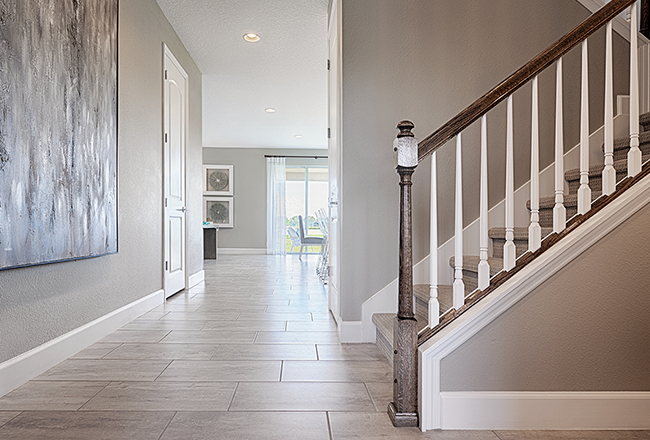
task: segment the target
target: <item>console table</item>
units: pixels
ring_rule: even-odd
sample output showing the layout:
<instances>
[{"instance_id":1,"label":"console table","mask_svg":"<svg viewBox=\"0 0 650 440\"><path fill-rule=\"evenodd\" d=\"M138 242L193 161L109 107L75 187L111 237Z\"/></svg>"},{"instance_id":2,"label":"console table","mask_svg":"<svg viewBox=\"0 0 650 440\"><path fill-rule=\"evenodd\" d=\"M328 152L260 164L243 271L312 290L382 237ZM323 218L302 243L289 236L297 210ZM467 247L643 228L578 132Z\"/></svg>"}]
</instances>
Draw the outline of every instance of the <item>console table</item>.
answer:
<instances>
[{"instance_id":1,"label":"console table","mask_svg":"<svg viewBox=\"0 0 650 440\"><path fill-rule=\"evenodd\" d=\"M218 235L219 225L208 224L203 226L204 248L204 259L217 259L218 239Z\"/></svg>"}]
</instances>

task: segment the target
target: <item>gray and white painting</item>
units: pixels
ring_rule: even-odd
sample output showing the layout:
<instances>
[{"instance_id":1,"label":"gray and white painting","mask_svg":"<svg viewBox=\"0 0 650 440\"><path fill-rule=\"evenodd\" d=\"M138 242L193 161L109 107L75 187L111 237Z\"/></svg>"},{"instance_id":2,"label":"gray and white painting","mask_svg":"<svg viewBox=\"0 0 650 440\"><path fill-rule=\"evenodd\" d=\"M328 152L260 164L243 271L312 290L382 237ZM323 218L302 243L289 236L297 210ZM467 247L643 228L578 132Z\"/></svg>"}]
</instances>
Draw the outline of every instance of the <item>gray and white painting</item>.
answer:
<instances>
[{"instance_id":1,"label":"gray and white painting","mask_svg":"<svg viewBox=\"0 0 650 440\"><path fill-rule=\"evenodd\" d=\"M0 269L108 254L117 252L116 138L117 134L117 0L0 0Z\"/></svg>"}]
</instances>

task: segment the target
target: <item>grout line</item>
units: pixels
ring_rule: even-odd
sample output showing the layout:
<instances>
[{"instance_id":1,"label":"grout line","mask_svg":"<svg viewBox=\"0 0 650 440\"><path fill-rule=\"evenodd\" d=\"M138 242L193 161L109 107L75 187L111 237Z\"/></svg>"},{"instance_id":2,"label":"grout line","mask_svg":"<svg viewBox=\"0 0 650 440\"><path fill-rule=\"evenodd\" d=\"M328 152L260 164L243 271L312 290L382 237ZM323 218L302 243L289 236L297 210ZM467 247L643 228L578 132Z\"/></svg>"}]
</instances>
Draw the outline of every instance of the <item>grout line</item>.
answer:
<instances>
[{"instance_id":1,"label":"grout line","mask_svg":"<svg viewBox=\"0 0 650 440\"><path fill-rule=\"evenodd\" d=\"M27 411L16 411L17 413L15 416L8 420L4 423L0 424L0 428L1 428L15 419Z\"/></svg>"},{"instance_id":2,"label":"grout line","mask_svg":"<svg viewBox=\"0 0 650 440\"><path fill-rule=\"evenodd\" d=\"M330 412L331 411L326 411L326 416L330 440L333 440L333 434L331 425Z\"/></svg>"},{"instance_id":3,"label":"grout line","mask_svg":"<svg viewBox=\"0 0 650 440\"><path fill-rule=\"evenodd\" d=\"M282 382L282 379L284 367L284 362L286 361L282 360L281 363L280 375L280 379L279 382Z\"/></svg>"},{"instance_id":4,"label":"grout line","mask_svg":"<svg viewBox=\"0 0 650 440\"><path fill-rule=\"evenodd\" d=\"M498 434L495 430L491 430L491 431L495 436L497 439L502 440L503 440Z\"/></svg>"},{"instance_id":5,"label":"grout line","mask_svg":"<svg viewBox=\"0 0 650 440\"><path fill-rule=\"evenodd\" d=\"M315 344L315 346L317 358L318 362L320 359L318 347L318 344Z\"/></svg>"},{"instance_id":6,"label":"grout line","mask_svg":"<svg viewBox=\"0 0 650 440\"><path fill-rule=\"evenodd\" d=\"M169 367L174 360L171 360L169 363L160 373L152 382L158 381L157 380Z\"/></svg>"},{"instance_id":7,"label":"grout line","mask_svg":"<svg viewBox=\"0 0 650 440\"><path fill-rule=\"evenodd\" d=\"M229 412L232 404L234 400L235 395L238 389L240 382L236 382L235 385L235 387L227 408L226 411Z\"/></svg>"},{"instance_id":8,"label":"grout line","mask_svg":"<svg viewBox=\"0 0 650 440\"><path fill-rule=\"evenodd\" d=\"M85 406L100 393L110 385L114 381L108 381L105 385L84 403L75 411L79 411L82 410L84 406Z\"/></svg>"},{"instance_id":9,"label":"grout line","mask_svg":"<svg viewBox=\"0 0 650 440\"><path fill-rule=\"evenodd\" d=\"M173 416L172 416L167 424L163 430L158 438L158 440L160 440L163 436L171 423L178 413L179 412L174 412Z\"/></svg>"}]
</instances>

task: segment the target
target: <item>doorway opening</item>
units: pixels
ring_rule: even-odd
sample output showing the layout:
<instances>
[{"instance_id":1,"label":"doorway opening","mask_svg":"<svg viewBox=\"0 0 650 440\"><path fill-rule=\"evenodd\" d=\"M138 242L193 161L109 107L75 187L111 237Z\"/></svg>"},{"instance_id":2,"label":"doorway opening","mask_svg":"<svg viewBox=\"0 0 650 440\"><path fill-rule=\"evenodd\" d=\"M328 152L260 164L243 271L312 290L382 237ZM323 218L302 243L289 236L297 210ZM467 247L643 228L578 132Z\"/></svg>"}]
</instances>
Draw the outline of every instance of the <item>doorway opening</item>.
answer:
<instances>
[{"instance_id":1,"label":"doorway opening","mask_svg":"<svg viewBox=\"0 0 650 440\"><path fill-rule=\"evenodd\" d=\"M286 167L286 220L287 232L286 239L287 253L299 253L301 247L296 247L295 240L292 240L291 231L299 232L300 225L299 216L302 216L305 237L323 237L324 227L323 222L327 217L323 218L323 213L327 214L329 187L329 176L327 167L307 166L298 166L292 165ZM307 247L307 254L321 254L321 245Z\"/></svg>"}]
</instances>

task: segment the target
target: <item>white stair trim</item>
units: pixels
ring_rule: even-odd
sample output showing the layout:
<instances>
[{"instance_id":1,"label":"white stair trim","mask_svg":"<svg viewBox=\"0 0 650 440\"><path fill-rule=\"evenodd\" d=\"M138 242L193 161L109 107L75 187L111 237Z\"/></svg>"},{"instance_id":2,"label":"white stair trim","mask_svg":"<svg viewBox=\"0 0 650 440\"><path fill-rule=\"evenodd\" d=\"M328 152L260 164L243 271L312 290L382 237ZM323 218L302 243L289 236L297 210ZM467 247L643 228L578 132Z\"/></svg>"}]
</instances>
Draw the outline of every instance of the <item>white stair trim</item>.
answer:
<instances>
[{"instance_id":1,"label":"white stair trim","mask_svg":"<svg viewBox=\"0 0 650 440\"><path fill-rule=\"evenodd\" d=\"M545 430L549 429L572 430L650 429L650 392L442 392L440 397L444 410L442 416L442 429L513 430Z\"/></svg>"},{"instance_id":2,"label":"white stair trim","mask_svg":"<svg viewBox=\"0 0 650 440\"><path fill-rule=\"evenodd\" d=\"M421 425L423 430L438 429L442 428L443 420L442 416L451 417L449 408L443 407L440 385L440 363L443 358L452 352L498 317L567 264L650 202L650 176L646 176L642 181L638 182L560 241L527 265L515 276L507 281L496 290L472 307L429 340L419 347L419 372L420 394L419 398ZM552 429L557 421L549 420L546 429Z\"/></svg>"},{"instance_id":3,"label":"white stair trim","mask_svg":"<svg viewBox=\"0 0 650 440\"><path fill-rule=\"evenodd\" d=\"M0 397L58 364L73 355L111 333L139 316L164 303L165 299L163 290L159 290L73 330L0 364Z\"/></svg>"}]
</instances>

